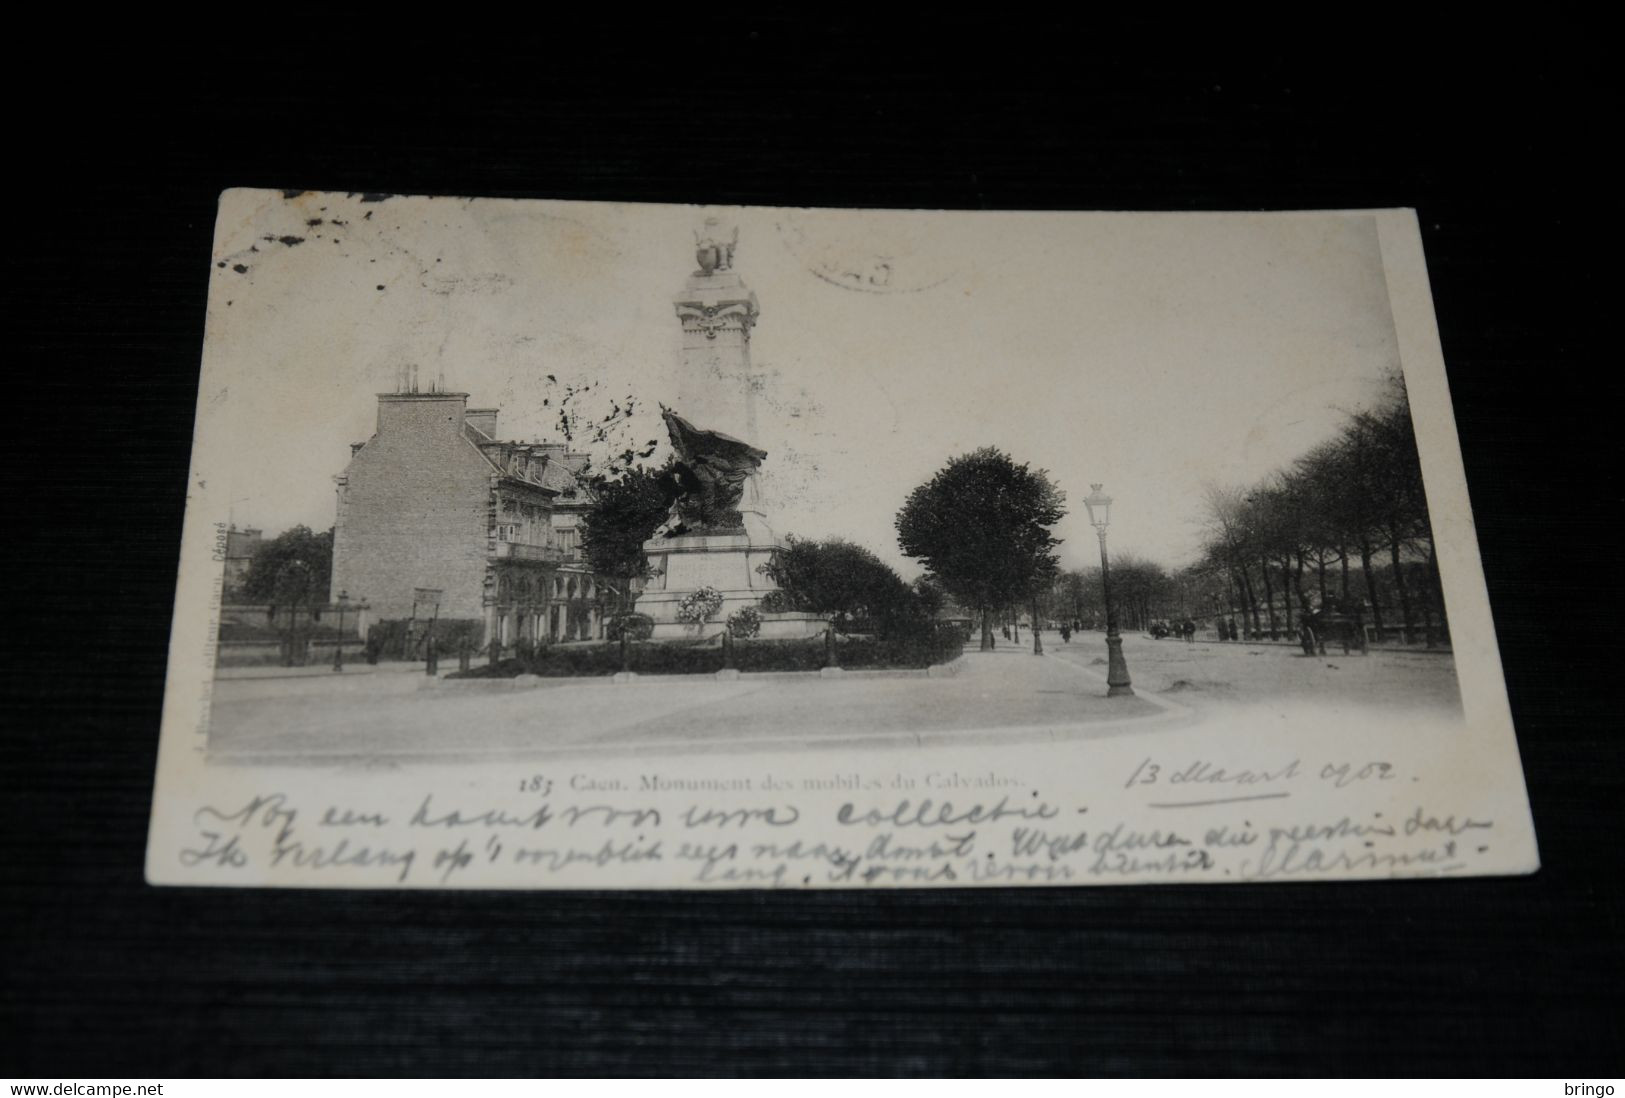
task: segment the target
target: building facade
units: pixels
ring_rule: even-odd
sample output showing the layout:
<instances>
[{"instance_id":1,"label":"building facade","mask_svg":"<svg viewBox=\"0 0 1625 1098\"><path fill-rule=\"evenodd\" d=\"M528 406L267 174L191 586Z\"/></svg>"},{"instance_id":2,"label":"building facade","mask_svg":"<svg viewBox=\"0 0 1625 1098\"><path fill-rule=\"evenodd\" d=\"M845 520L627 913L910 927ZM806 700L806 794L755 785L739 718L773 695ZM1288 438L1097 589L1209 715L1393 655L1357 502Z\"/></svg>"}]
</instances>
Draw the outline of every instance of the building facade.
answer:
<instances>
[{"instance_id":1,"label":"building facade","mask_svg":"<svg viewBox=\"0 0 1625 1098\"><path fill-rule=\"evenodd\" d=\"M365 442L352 444L351 462L338 477L331 596L368 602L372 621L406 620L410 635L422 637L437 622L461 622L485 644L496 638L505 646L603 638L604 594L579 548L579 522L592 501L578 477L587 459L559 443L524 443L498 439L498 409L469 409L467 393L409 391L379 394L376 433Z\"/></svg>"},{"instance_id":2,"label":"building facade","mask_svg":"<svg viewBox=\"0 0 1625 1098\"><path fill-rule=\"evenodd\" d=\"M229 600L238 596L244 586L255 555L263 543L263 533L261 529L251 527L240 529L233 524L229 527L226 537L223 590L225 598Z\"/></svg>"}]
</instances>

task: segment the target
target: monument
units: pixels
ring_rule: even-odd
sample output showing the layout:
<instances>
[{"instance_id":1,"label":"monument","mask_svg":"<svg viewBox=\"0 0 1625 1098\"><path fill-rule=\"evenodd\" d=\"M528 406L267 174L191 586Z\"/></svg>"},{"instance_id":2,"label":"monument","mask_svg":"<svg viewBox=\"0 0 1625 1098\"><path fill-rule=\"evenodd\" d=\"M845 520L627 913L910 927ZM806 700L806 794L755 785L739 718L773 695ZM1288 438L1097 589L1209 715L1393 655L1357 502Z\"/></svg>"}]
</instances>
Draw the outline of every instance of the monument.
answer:
<instances>
[{"instance_id":1,"label":"monument","mask_svg":"<svg viewBox=\"0 0 1625 1098\"><path fill-rule=\"evenodd\" d=\"M815 635L826 627L823 619L807 614L765 612L759 604L776 585L760 570L782 546L766 521L760 469L768 454L756 446L755 380L750 373L750 338L760 312L756 298L733 268L738 229L725 233L718 218L709 218L695 235L697 266L673 301L682 329L682 348L675 406L661 410L679 464L677 471L682 492L661 528L643 546L653 571L636 606L654 620L654 638L700 637L722 630L730 616L748 606L761 614L760 637L772 639ZM716 605L696 622L695 608L709 601ZM697 598L696 593L714 591L720 600Z\"/></svg>"}]
</instances>

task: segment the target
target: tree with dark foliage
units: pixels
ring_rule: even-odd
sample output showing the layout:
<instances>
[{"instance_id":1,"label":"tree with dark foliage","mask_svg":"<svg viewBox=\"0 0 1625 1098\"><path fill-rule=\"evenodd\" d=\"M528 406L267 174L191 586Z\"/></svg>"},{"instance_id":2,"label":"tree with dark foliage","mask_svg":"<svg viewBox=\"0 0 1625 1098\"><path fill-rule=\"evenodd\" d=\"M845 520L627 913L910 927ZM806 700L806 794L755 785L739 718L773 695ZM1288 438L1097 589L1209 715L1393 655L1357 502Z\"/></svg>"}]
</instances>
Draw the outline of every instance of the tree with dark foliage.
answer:
<instances>
[{"instance_id":1,"label":"tree with dark foliage","mask_svg":"<svg viewBox=\"0 0 1625 1098\"><path fill-rule=\"evenodd\" d=\"M947 601L947 593L939 581L929 575L923 575L916 579L912 586L916 597L919 601L921 612L927 617L933 619L941 612Z\"/></svg>"},{"instance_id":2,"label":"tree with dark foliage","mask_svg":"<svg viewBox=\"0 0 1625 1098\"><path fill-rule=\"evenodd\" d=\"M990 446L954 459L930 481L913 491L896 519L899 542L905 554L920 560L954 598L982 614L982 650L994 648L990 612L1029 599L1039 583L1046 583L1058 564L1053 549L1060 544L1049 529L1065 515L1064 494L1049 481L1046 471L1034 471Z\"/></svg>"},{"instance_id":3,"label":"tree with dark foliage","mask_svg":"<svg viewBox=\"0 0 1625 1098\"><path fill-rule=\"evenodd\" d=\"M305 525L298 525L261 544L251 562L242 586L244 596L257 602L291 606L306 606L327 601L332 568L333 529L317 534Z\"/></svg>"},{"instance_id":4,"label":"tree with dark foliage","mask_svg":"<svg viewBox=\"0 0 1625 1098\"><path fill-rule=\"evenodd\" d=\"M790 537L785 545L761 571L780 588L766 600L770 608L830 615L837 632L872 632L889 637L904 626L929 619L925 601L887 565L866 548L838 539L819 541Z\"/></svg>"},{"instance_id":5,"label":"tree with dark foliage","mask_svg":"<svg viewBox=\"0 0 1625 1098\"><path fill-rule=\"evenodd\" d=\"M591 486L593 504L583 517L581 535L582 549L593 571L600 575L616 577L622 584L622 611L631 611L631 582L648 576L649 564L642 547L666 518L678 491L676 480L669 466L661 469L625 468L614 477L595 478Z\"/></svg>"}]
</instances>

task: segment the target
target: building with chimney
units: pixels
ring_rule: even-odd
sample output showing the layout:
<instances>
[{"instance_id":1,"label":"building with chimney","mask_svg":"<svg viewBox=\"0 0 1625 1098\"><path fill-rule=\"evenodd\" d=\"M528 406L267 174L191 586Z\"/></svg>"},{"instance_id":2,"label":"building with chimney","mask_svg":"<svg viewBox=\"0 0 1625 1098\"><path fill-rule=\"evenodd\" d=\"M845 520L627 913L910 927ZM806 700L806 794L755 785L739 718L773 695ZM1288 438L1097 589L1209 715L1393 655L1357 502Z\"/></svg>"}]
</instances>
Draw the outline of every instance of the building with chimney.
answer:
<instances>
[{"instance_id":1,"label":"building with chimney","mask_svg":"<svg viewBox=\"0 0 1625 1098\"><path fill-rule=\"evenodd\" d=\"M233 524L227 530L224 563L223 595L228 600L237 597L241 592L256 554L263 543L263 530L251 527L240 529Z\"/></svg>"},{"instance_id":2,"label":"building with chimney","mask_svg":"<svg viewBox=\"0 0 1625 1098\"><path fill-rule=\"evenodd\" d=\"M411 635L421 637L432 622L467 623L486 645L495 637L507 648L523 641L538 643L602 638L604 601L578 544L578 523L592 501L578 478L587 458L559 443L526 443L498 438L498 409L468 407L468 393L418 390L414 371L407 371L397 392L378 394L377 429L368 441L352 444L352 457L337 484L331 595L369 604L371 621L408 620Z\"/></svg>"}]
</instances>

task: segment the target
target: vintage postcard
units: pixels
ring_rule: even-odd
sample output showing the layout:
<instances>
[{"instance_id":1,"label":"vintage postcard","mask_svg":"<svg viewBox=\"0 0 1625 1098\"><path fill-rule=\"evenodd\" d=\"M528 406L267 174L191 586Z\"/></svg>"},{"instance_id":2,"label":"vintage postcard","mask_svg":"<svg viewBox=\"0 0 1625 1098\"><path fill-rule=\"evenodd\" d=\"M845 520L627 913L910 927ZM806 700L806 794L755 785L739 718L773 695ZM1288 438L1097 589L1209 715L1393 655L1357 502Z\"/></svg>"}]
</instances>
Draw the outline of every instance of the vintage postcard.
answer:
<instances>
[{"instance_id":1,"label":"vintage postcard","mask_svg":"<svg viewBox=\"0 0 1625 1098\"><path fill-rule=\"evenodd\" d=\"M162 885L412 888L806 888L1276 882L1529 873L1539 861L1478 555L1417 223L1410 210L1267 213L1029 213L693 207L233 189L220 201L146 876Z\"/></svg>"}]
</instances>

